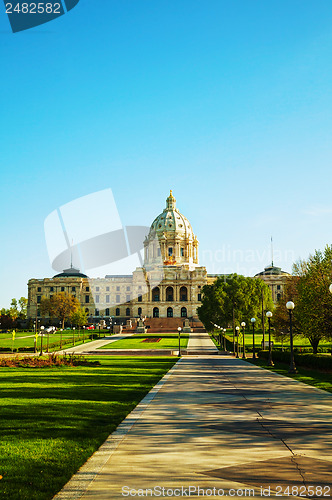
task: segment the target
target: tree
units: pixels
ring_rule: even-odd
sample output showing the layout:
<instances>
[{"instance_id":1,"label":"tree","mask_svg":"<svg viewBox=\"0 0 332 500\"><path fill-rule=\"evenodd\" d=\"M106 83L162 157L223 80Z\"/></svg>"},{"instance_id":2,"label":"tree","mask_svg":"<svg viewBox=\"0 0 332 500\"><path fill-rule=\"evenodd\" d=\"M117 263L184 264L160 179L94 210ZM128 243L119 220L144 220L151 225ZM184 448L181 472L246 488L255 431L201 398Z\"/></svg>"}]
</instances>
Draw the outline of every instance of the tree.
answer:
<instances>
[{"instance_id":1,"label":"tree","mask_svg":"<svg viewBox=\"0 0 332 500\"><path fill-rule=\"evenodd\" d=\"M301 332L309 341L313 348L314 353L317 353L319 343L323 338L328 340L332 338L332 295L329 291L329 286L332 282L332 246L327 245L323 252L316 250L314 255L310 255L307 261L300 261L295 264L293 268L293 274L297 276L298 280L296 288L298 296L294 311L294 323Z\"/></svg>"},{"instance_id":2,"label":"tree","mask_svg":"<svg viewBox=\"0 0 332 500\"><path fill-rule=\"evenodd\" d=\"M77 298L65 292L62 292L54 295L49 299L45 297L42 297L40 305L40 310L43 315L48 314L53 318L58 318L62 323L62 328L64 328L64 324L65 320L70 319L72 315L76 310L80 308L80 304Z\"/></svg>"},{"instance_id":3,"label":"tree","mask_svg":"<svg viewBox=\"0 0 332 500\"><path fill-rule=\"evenodd\" d=\"M73 311L70 318L73 324L80 328L87 323L87 320L88 316L84 309L80 307L77 308L77 309Z\"/></svg>"},{"instance_id":4,"label":"tree","mask_svg":"<svg viewBox=\"0 0 332 500\"><path fill-rule=\"evenodd\" d=\"M213 284L204 286L203 291L202 306L198 308L198 314L206 329L212 331L214 322L220 326L232 324L234 329L236 324L244 321L249 324L251 317L260 318L261 304L261 299L263 294L266 307L273 309L273 303L269 287L261 280L234 274L227 276L218 278Z\"/></svg>"},{"instance_id":5,"label":"tree","mask_svg":"<svg viewBox=\"0 0 332 500\"><path fill-rule=\"evenodd\" d=\"M281 341L289 340L290 331L289 314L285 304L289 301L291 301L298 305L298 292L297 288L299 277L297 276L287 276L285 285L283 297L279 301L275 310L274 315L274 320L275 334L276 340ZM293 336L300 334L299 323L295 321L295 324L293 321ZM295 314L298 310L297 305L293 313Z\"/></svg>"}]
</instances>

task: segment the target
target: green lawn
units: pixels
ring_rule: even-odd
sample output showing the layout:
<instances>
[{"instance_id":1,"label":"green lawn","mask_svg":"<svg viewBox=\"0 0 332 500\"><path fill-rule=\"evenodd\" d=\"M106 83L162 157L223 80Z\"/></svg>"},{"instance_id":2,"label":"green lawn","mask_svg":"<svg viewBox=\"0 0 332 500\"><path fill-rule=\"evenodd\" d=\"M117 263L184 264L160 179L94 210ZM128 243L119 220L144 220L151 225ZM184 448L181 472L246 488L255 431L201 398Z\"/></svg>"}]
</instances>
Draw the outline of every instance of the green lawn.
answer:
<instances>
[{"instance_id":1,"label":"green lawn","mask_svg":"<svg viewBox=\"0 0 332 500\"><path fill-rule=\"evenodd\" d=\"M136 335L104 345L101 349L178 349L179 344L178 339L178 334L142 334ZM189 337L189 334L181 334L181 348L186 349ZM144 342L145 339L162 339L157 342Z\"/></svg>"},{"instance_id":2,"label":"green lawn","mask_svg":"<svg viewBox=\"0 0 332 500\"><path fill-rule=\"evenodd\" d=\"M332 393L332 380L331 373L327 372L322 372L317 370L309 369L301 367L297 367L298 374L288 374L289 365L279 362L274 362L274 367L267 367L267 360L263 359L258 359L254 360L249 358L247 361L258 366L289 377L307 384Z\"/></svg>"},{"instance_id":3,"label":"green lawn","mask_svg":"<svg viewBox=\"0 0 332 500\"><path fill-rule=\"evenodd\" d=\"M161 357L138 358L118 357L109 359L90 357L101 362L100 367L19 368L0 368L0 388L2 396L0 411L1 429L0 452L0 498L8 500L49 500L61 488L144 396L173 365L177 359Z\"/></svg>"},{"instance_id":4,"label":"green lawn","mask_svg":"<svg viewBox=\"0 0 332 500\"><path fill-rule=\"evenodd\" d=\"M308 339L304 337L300 336L294 336L294 347L303 347L307 348L312 347ZM255 343L256 349L260 349L263 338L262 331L258 330L255 334ZM251 349L253 345L253 341L252 332L245 332L245 345ZM331 347L331 342L321 341L319 344L319 348L327 348ZM230 342L233 342L233 335L232 331L228 328L226 336ZM282 347L282 343L274 339L273 335L271 335L271 339L274 343L274 347ZM265 342L268 342L268 330L266 330L265 335ZM284 347L289 347L290 343L285 341L283 344ZM220 330L214 331L214 335L218 335ZM242 344L242 332L240 338Z\"/></svg>"},{"instance_id":5,"label":"green lawn","mask_svg":"<svg viewBox=\"0 0 332 500\"><path fill-rule=\"evenodd\" d=\"M8 350L22 348L33 348L34 344L35 336L34 332L16 332L15 339L13 342L11 333L0 333L0 348L7 348ZM58 331L55 333L49 335L49 344L52 350L52 344L58 344L57 346L53 345L54 349L59 349L61 338L64 347L69 348L68 342L73 342L73 330L64 330L62 334ZM83 330L79 331L75 329L75 345L83 343ZM98 330L85 331L84 340L88 342L90 334L98 335ZM45 334L43 338L43 349L45 352L47 345L47 334ZM41 336L38 336L37 343L37 349L40 349L41 343ZM105 335L101 332L101 338Z\"/></svg>"}]
</instances>

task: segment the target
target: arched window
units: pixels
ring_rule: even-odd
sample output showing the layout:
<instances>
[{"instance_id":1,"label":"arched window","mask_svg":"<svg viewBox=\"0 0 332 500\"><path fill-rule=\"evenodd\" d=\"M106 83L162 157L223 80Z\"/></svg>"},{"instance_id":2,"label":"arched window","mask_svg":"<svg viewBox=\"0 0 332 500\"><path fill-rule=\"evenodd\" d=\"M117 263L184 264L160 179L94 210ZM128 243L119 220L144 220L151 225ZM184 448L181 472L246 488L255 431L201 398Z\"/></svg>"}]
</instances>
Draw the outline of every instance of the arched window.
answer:
<instances>
[{"instance_id":1,"label":"arched window","mask_svg":"<svg viewBox=\"0 0 332 500\"><path fill-rule=\"evenodd\" d=\"M181 310L181 317L183 318L187 318L187 311L186 307L182 307Z\"/></svg>"},{"instance_id":2,"label":"arched window","mask_svg":"<svg viewBox=\"0 0 332 500\"><path fill-rule=\"evenodd\" d=\"M160 299L160 291L159 287L157 287L152 290L152 301L158 301L159 303Z\"/></svg>"},{"instance_id":3,"label":"arched window","mask_svg":"<svg viewBox=\"0 0 332 500\"><path fill-rule=\"evenodd\" d=\"M180 301L187 301L188 299L187 290L188 289L184 286L180 288Z\"/></svg>"},{"instance_id":4,"label":"arched window","mask_svg":"<svg viewBox=\"0 0 332 500\"><path fill-rule=\"evenodd\" d=\"M138 309L138 316L141 316L142 314L142 309L140 306Z\"/></svg>"},{"instance_id":5,"label":"arched window","mask_svg":"<svg viewBox=\"0 0 332 500\"><path fill-rule=\"evenodd\" d=\"M126 316L130 316L130 308L126 308Z\"/></svg>"},{"instance_id":6,"label":"arched window","mask_svg":"<svg viewBox=\"0 0 332 500\"><path fill-rule=\"evenodd\" d=\"M172 318L173 316L173 310L170 306L167 310L167 317Z\"/></svg>"},{"instance_id":7,"label":"arched window","mask_svg":"<svg viewBox=\"0 0 332 500\"><path fill-rule=\"evenodd\" d=\"M120 316L120 309L118 308L116 308L116 316Z\"/></svg>"},{"instance_id":8,"label":"arched window","mask_svg":"<svg viewBox=\"0 0 332 500\"><path fill-rule=\"evenodd\" d=\"M95 316L99 316L99 309L95 309Z\"/></svg>"},{"instance_id":9,"label":"arched window","mask_svg":"<svg viewBox=\"0 0 332 500\"><path fill-rule=\"evenodd\" d=\"M159 318L159 308L155 307L153 310L153 317L155 318Z\"/></svg>"},{"instance_id":10,"label":"arched window","mask_svg":"<svg viewBox=\"0 0 332 500\"><path fill-rule=\"evenodd\" d=\"M110 316L110 309L108 308L106 308L105 312L105 316Z\"/></svg>"},{"instance_id":11,"label":"arched window","mask_svg":"<svg viewBox=\"0 0 332 500\"><path fill-rule=\"evenodd\" d=\"M166 300L168 301L172 301L174 300L174 296L173 287L167 287L166 290Z\"/></svg>"}]
</instances>

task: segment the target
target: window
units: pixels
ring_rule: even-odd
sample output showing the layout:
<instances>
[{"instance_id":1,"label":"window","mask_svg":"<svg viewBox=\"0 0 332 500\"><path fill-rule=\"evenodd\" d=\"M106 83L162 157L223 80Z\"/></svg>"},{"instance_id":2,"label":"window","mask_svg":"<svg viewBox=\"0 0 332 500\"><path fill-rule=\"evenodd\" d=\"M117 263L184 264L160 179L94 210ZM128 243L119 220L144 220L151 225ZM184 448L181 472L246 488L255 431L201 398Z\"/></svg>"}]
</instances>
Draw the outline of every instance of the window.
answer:
<instances>
[{"instance_id":1,"label":"window","mask_svg":"<svg viewBox=\"0 0 332 500\"><path fill-rule=\"evenodd\" d=\"M101 296L97 295L95 297L95 302L98 303L100 302L100 297Z\"/></svg>"},{"instance_id":2,"label":"window","mask_svg":"<svg viewBox=\"0 0 332 500\"><path fill-rule=\"evenodd\" d=\"M85 303L89 303L89 295L85 295Z\"/></svg>"},{"instance_id":3,"label":"window","mask_svg":"<svg viewBox=\"0 0 332 500\"><path fill-rule=\"evenodd\" d=\"M172 256L173 252L173 248L171 247L169 247L168 250L168 255L171 256Z\"/></svg>"},{"instance_id":4,"label":"window","mask_svg":"<svg viewBox=\"0 0 332 500\"><path fill-rule=\"evenodd\" d=\"M181 287L180 290L180 301L186 301L188 300L187 293L187 288L185 287Z\"/></svg>"},{"instance_id":5,"label":"window","mask_svg":"<svg viewBox=\"0 0 332 500\"><path fill-rule=\"evenodd\" d=\"M41 292L41 287L38 287L37 291L40 292Z\"/></svg>"},{"instance_id":6,"label":"window","mask_svg":"<svg viewBox=\"0 0 332 500\"><path fill-rule=\"evenodd\" d=\"M117 286L116 289L116 291L120 291L120 286Z\"/></svg>"},{"instance_id":7,"label":"window","mask_svg":"<svg viewBox=\"0 0 332 500\"><path fill-rule=\"evenodd\" d=\"M130 308L126 308L126 316L130 316Z\"/></svg>"},{"instance_id":8,"label":"window","mask_svg":"<svg viewBox=\"0 0 332 500\"><path fill-rule=\"evenodd\" d=\"M142 309L140 306L138 309L138 316L141 316L142 314Z\"/></svg>"},{"instance_id":9,"label":"window","mask_svg":"<svg viewBox=\"0 0 332 500\"><path fill-rule=\"evenodd\" d=\"M181 310L181 317L183 318L187 318L187 311L186 307L182 307Z\"/></svg>"},{"instance_id":10,"label":"window","mask_svg":"<svg viewBox=\"0 0 332 500\"><path fill-rule=\"evenodd\" d=\"M184 248L181 248L181 257L184 257Z\"/></svg>"},{"instance_id":11,"label":"window","mask_svg":"<svg viewBox=\"0 0 332 500\"><path fill-rule=\"evenodd\" d=\"M153 310L153 317L155 318L159 318L159 310L156 306Z\"/></svg>"},{"instance_id":12,"label":"window","mask_svg":"<svg viewBox=\"0 0 332 500\"><path fill-rule=\"evenodd\" d=\"M98 286L96 286L96 292L99 292L100 291L100 287Z\"/></svg>"},{"instance_id":13,"label":"window","mask_svg":"<svg viewBox=\"0 0 332 500\"><path fill-rule=\"evenodd\" d=\"M120 295L116 295L116 302L119 303L120 301Z\"/></svg>"},{"instance_id":14,"label":"window","mask_svg":"<svg viewBox=\"0 0 332 500\"><path fill-rule=\"evenodd\" d=\"M127 286L126 290L129 291L130 291L130 286Z\"/></svg>"},{"instance_id":15,"label":"window","mask_svg":"<svg viewBox=\"0 0 332 500\"><path fill-rule=\"evenodd\" d=\"M61 292L64 292L65 291L65 287L61 287Z\"/></svg>"},{"instance_id":16,"label":"window","mask_svg":"<svg viewBox=\"0 0 332 500\"><path fill-rule=\"evenodd\" d=\"M130 295L126 295L126 302L129 302L130 300Z\"/></svg>"},{"instance_id":17,"label":"window","mask_svg":"<svg viewBox=\"0 0 332 500\"><path fill-rule=\"evenodd\" d=\"M118 308L116 308L116 316L120 316L120 309Z\"/></svg>"},{"instance_id":18,"label":"window","mask_svg":"<svg viewBox=\"0 0 332 500\"><path fill-rule=\"evenodd\" d=\"M106 288L107 293L108 292L110 291L110 287L108 285Z\"/></svg>"},{"instance_id":19,"label":"window","mask_svg":"<svg viewBox=\"0 0 332 500\"><path fill-rule=\"evenodd\" d=\"M159 287L157 287L153 289L152 294L152 300L155 301L160 301L160 291Z\"/></svg>"},{"instance_id":20,"label":"window","mask_svg":"<svg viewBox=\"0 0 332 500\"><path fill-rule=\"evenodd\" d=\"M111 309L107 308L105 310L105 316L110 316L110 310Z\"/></svg>"},{"instance_id":21,"label":"window","mask_svg":"<svg viewBox=\"0 0 332 500\"><path fill-rule=\"evenodd\" d=\"M168 301L172 301L174 300L173 289L172 287L167 287L166 290L166 300Z\"/></svg>"},{"instance_id":22,"label":"window","mask_svg":"<svg viewBox=\"0 0 332 500\"><path fill-rule=\"evenodd\" d=\"M110 303L110 295L106 295L106 303Z\"/></svg>"},{"instance_id":23,"label":"window","mask_svg":"<svg viewBox=\"0 0 332 500\"><path fill-rule=\"evenodd\" d=\"M89 286L86 287L86 292L89 292Z\"/></svg>"},{"instance_id":24,"label":"window","mask_svg":"<svg viewBox=\"0 0 332 500\"><path fill-rule=\"evenodd\" d=\"M99 309L95 309L95 316L99 316Z\"/></svg>"},{"instance_id":25,"label":"window","mask_svg":"<svg viewBox=\"0 0 332 500\"><path fill-rule=\"evenodd\" d=\"M173 316L173 310L170 306L167 310L167 317L172 318Z\"/></svg>"},{"instance_id":26,"label":"window","mask_svg":"<svg viewBox=\"0 0 332 500\"><path fill-rule=\"evenodd\" d=\"M75 292L76 291L76 287L74 285L71 289L72 292Z\"/></svg>"},{"instance_id":27,"label":"window","mask_svg":"<svg viewBox=\"0 0 332 500\"><path fill-rule=\"evenodd\" d=\"M138 302L142 302L142 295L139 295L138 298Z\"/></svg>"},{"instance_id":28,"label":"window","mask_svg":"<svg viewBox=\"0 0 332 500\"><path fill-rule=\"evenodd\" d=\"M281 285L277 285L277 290L280 290L281 289Z\"/></svg>"},{"instance_id":29,"label":"window","mask_svg":"<svg viewBox=\"0 0 332 500\"><path fill-rule=\"evenodd\" d=\"M41 303L41 297L39 294L37 297L37 303Z\"/></svg>"},{"instance_id":30,"label":"window","mask_svg":"<svg viewBox=\"0 0 332 500\"><path fill-rule=\"evenodd\" d=\"M198 301L201 301L201 293L199 293L198 296Z\"/></svg>"},{"instance_id":31,"label":"window","mask_svg":"<svg viewBox=\"0 0 332 500\"><path fill-rule=\"evenodd\" d=\"M50 287L50 292L53 292L54 291L54 287Z\"/></svg>"}]
</instances>

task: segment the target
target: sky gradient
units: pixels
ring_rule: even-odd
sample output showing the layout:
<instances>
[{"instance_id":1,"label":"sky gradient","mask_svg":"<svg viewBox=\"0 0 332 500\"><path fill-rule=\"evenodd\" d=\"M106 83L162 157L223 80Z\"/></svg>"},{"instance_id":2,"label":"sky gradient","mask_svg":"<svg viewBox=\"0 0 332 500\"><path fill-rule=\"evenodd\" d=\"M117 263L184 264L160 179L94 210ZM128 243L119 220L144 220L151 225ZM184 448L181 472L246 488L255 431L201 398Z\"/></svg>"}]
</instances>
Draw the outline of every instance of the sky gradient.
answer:
<instances>
[{"instance_id":1,"label":"sky gradient","mask_svg":"<svg viewBox=\"0 0 332 500\"><path fill-rule=\"evenodd\" d=\"M27 296L27 280L53 276L44 237L44 220L53 210L77 198L108 188L112 190L123 225L149 225L164 207L167 194L172 188L179 209L190 221L200 242L200 261L211 273L236 272L253 276L271 262L270 237L274 239L274 263L290 272L293 261L331 243L332 89L332 5L330 1L166 0L81 0L76 8L57 20L25 32L12 34L2 3L0 7L0 54L1 66L0 121L0 206L2 235L0 249L0 307L8 307L12 297ZM97 218L107 218L107 213L96 207Z\"/></svg>"}]
</instances>

